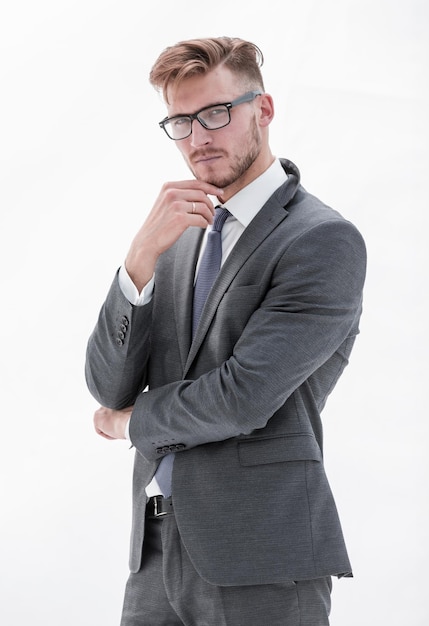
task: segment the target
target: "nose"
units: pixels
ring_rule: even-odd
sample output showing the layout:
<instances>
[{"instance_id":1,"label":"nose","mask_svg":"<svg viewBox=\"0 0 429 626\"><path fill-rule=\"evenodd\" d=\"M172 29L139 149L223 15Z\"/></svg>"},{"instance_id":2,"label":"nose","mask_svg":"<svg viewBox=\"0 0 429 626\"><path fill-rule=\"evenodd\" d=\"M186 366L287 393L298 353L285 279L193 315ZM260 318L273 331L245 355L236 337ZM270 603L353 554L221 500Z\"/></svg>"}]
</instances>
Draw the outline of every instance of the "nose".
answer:
<instances>
[{"instance_id":1,"label":"nose","mask_svg":"<svg viewBox=\"0 0 429 626\"><path fill-rule=\"evenodd\" d=\"M211 143L211 139L210 135L211 131L205 128L198 120L194 118L192 126L192 133L190 137L192 147L199 147Z\"/></svg>"}]
</instances>

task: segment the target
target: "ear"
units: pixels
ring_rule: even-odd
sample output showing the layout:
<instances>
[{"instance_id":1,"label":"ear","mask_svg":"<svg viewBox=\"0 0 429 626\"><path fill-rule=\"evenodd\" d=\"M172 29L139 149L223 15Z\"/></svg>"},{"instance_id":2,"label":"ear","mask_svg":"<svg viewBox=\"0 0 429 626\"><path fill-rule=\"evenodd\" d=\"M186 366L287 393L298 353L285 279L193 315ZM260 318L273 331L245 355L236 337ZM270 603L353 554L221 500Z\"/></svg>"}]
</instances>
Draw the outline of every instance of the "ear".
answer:
<instances>
[{"instance_id":1,"label":"ear","mask_svg":"<svg viewBox=\"0 0 429 626\"><path fill-rule=\"evenodd\" d=\"M259 124L264 127L268 126L271 122L274 117L274 104L273 99L271 95L264 92L257 100L259 107Z\"/></svg>"}]
</instances>

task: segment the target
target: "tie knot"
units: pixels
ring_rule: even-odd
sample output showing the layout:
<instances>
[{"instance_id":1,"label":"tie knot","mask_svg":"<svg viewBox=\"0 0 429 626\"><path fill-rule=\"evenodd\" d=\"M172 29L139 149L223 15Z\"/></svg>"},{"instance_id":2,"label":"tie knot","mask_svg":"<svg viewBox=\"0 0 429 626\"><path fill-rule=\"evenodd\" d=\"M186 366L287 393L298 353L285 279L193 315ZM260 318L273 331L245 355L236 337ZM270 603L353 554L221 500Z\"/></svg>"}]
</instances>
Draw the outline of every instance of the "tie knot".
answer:
<instances>
[{"instance_id":1,"label":"tie knot","mask_svg":"<svg viewBox=\"0 0 429 626\"><path fill-rule=\"evenodd\" d=\"M215 209L215 214L214 221L212 229L219 232L221 231L225 222L227 218L230 214L228 210L226 208L219 206L218 205Z\"/></svg>"}]
</instances>

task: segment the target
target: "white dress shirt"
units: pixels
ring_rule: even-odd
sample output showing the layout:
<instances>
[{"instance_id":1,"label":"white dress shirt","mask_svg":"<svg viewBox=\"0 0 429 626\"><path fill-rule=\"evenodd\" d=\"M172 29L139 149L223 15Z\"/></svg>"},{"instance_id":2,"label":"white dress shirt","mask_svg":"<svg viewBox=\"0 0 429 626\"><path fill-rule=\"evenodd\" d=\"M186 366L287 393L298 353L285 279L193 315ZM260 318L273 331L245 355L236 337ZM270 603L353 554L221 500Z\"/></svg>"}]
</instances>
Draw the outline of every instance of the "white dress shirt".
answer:
<instances>
[{"instance_id":1,"label":"white dress shirt","mask_svg":"<svg viewBox=\"0 0 429 626\"><path fill-rule=\"evenodd\" d=\"M222 205L231 213L224 225L221 232L222 246L222 255L221 264L223 264L243 232L276 189L280 187L288 177L277 158L266 171ZM123 266L119 270L119 284L126 298L134 305L138 306L147 304L152 298L156 278L155 274L140 294ZM146 489L147 496L162 495L168 497L171 493L171 476L174 454L167 454L162 460L153 479ZM206 244L207 236L211 229L209 225L205 232L200 251L194 281L197 276L201 258ZM215 206L219 205L218 199L214 197L209 197ZM129 424L128 422L126 435L129 439Z\"/></svg>"}]
</instances>

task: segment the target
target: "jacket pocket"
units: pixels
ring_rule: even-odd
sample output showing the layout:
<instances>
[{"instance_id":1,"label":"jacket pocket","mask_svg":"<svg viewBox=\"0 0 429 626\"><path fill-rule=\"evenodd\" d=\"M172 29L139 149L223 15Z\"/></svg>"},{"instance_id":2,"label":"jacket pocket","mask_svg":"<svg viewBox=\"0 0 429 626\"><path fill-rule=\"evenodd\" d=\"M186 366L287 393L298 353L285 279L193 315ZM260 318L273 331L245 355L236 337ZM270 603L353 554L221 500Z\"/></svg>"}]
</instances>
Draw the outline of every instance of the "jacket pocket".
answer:
<instances>
[{"instance_id":1,"label":"jacket pocket","mask_svg":"<svg viewBox=\"0 0 429 626\"><path fill-rule=\"evenodd\" d=\"M322 454L319 446L314 436L310 434L297 434L271 438L243 440L238 443L238 449L239 461L242 466L248 466L264 464L305 460L322 461Z\"/></svg>"}]
</instances>

